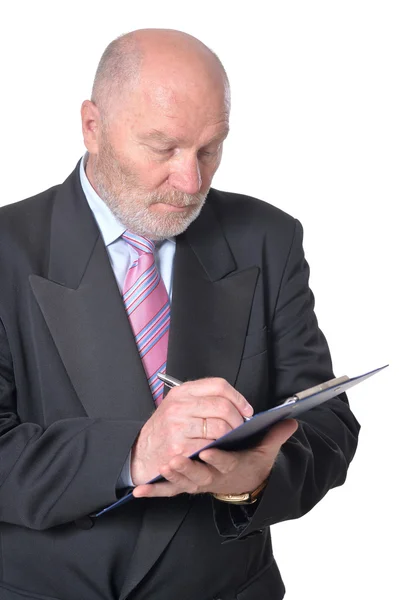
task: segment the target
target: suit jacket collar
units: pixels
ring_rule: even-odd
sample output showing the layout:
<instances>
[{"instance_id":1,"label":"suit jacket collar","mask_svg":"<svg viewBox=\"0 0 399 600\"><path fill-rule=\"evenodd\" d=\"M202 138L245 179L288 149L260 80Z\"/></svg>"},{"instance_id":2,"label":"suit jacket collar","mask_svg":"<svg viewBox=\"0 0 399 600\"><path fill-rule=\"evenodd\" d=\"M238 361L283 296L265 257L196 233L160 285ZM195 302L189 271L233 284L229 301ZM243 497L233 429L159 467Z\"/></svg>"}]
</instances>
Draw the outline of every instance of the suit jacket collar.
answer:
<instances>
[{"instance_id":1,"label":"suit jacket collar","mask_svg":"<svg viewBox=\"0 0 399 600\"><path fill-rule=\"evenodd\" d=\"M32 275L30 279L32 288L72 384L89 417L95 418L147 420L155 408L145 374L104 244L80 184L78 167L60 187L56 195L52 212L48 278Z\"/></svg>"},{"instance_id":2,"label":"suit jacket collar","mask_svg":"<svg viewBox=\"0 0 399 600\"><path fill-rule=\"evenodd\" d=\"M207 200L199 216L190 226L185 233L177 238L181 243L187 243L195 255L210 282L215 282L232 272L236 270L236 264L233 255L227 242L223 231L212 206L213 191L210 190Z\"/></svg>"},{"instance_id":3,"label":"suit jacket collar","mask_svg":"<svg viewBox=\"0 0 399 600\"><path fill-rule=\"evenodd\" d=\"M75 289L79 286L92 252L99 236L99 230L86 199L80 182L79 167L79 162L74 171L59 188L54 204L52 218L50 248L49 279L62 285Z\"/></svg>"}]
</instances>

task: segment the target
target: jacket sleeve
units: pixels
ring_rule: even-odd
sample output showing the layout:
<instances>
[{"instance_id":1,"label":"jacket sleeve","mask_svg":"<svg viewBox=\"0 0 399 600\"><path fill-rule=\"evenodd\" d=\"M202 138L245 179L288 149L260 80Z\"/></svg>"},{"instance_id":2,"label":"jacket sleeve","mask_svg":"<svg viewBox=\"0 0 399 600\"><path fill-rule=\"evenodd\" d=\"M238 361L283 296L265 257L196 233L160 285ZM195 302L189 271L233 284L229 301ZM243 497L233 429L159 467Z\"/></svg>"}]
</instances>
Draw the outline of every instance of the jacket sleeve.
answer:
<instances>
[{"instance_id":1,"label":"jacket sleeve","mask_svg":"<svg viewBox=\"0 0 399 600\"><path fill-rule=\"evenodd\" d=\"M220 502L214 501L216 523L220 534L228 539L242 537L278 522L302 516L318 503L329 490L344 483L349 465L355 453L360 426L348 406L347 395L343 394L299 416L297 431L282 447L270 475L267 486L257 503L246 508L231 505L226 509ZM309 268L304 256L302 241L302 228L299 222L295 222L295 229L282 278L270 330L271 334L272 374L272 391L276 405L298 391L312 386L334 377L327 341L319 328L314 311L314 298L309 286Z\"/></svg>"},{"instance_id":2,"label":"jacket sleeve","mask_svg":"<svg viewBox=\"0 0 399 600\"><path fill-rule=\"evenodd\" d=\"M117 500L116 485L123 465L143 423L131 421L79 418L63 419L45 429L34 423L21 423L18 417L17 400L11 356L4 327L0 320L0 521L19 525L33 529L45 529L78 519Z\"/></svg>"}]
</instances>

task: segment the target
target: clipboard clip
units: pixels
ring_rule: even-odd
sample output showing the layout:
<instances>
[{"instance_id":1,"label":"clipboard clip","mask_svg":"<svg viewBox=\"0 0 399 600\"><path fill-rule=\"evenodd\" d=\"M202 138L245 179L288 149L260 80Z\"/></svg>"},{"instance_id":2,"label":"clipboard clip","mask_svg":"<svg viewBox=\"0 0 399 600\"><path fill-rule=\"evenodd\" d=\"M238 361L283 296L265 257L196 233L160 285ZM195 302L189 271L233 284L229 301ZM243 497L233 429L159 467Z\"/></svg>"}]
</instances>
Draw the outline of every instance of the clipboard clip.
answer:
<instances>
[{"instance_id":1,"label":"clipboard clip","mask_svg":"<svg viewBox=\"0 0 399 600\"><path fill-rule=\"evenodd\" d=\"M307 389L297 393L294 395L286 399L281 405L293 404L298 401L309 397L315 394L331 388L337 385L337 387L334 391L338 392L340 388L340 385L348 381L349 381L349 377L345 375L340 377L332 379Z\"/></svg>"}]
</instances>

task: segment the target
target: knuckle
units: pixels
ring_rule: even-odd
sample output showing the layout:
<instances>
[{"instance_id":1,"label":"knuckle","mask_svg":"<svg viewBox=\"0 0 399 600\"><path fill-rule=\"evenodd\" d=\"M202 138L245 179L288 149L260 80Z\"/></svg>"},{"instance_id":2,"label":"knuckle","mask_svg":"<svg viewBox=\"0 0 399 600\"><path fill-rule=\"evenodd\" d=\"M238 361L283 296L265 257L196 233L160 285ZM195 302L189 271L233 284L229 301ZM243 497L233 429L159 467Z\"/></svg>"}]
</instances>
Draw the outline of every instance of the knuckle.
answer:
<instances>
[{"instance_id":1,"label":"knuckle","mask_svg":"<svg viewBox=\"0 0 399 600\"><path fill-rule=\"evenodd\" d=\"M187 421L185 425L186 429L186 433L188 437L192 438L196 437L197 427L196 421L190 420L188 421Z\"/></svg>"},{"instance_id":2,"label":"knuckle","mask_svg":"<svg viewBox=\"0 0 399 600\"><path fill-rule=\"evenodd\" d=\"M199 396L200 397L196 398L195 402L199 410L202 411L205 409L208 401L208 399L207 397Z\"/></svg>"},{"instance_id":3,"label":"knuckle","mask_svg":"<svg viewBox=\"0 0 399 600\"><path fill-rule=\"evenodd\" d=\"M229 464L221 463L218 466L218 470L224 475L228 474L230 471L230 466Z\"/></svg>"},{"instance_id":4,"label":"knuckle","mask_svg":"<svg viewBox=\"0 0 399 600\"><path fill-rule=\"evenodd\" d=\"M230 386L226 380L221 378L217 378L217 382L218 390L220 391L220 395L224 395L227 394L230 387Z\"/></svg>"},{"instance_id":5,"label":"knuckle","mask_svg":"<svg viewBox=\"0 0 399 600\"><path fill-rule=\"evenodd\" d=\"M213 481L213 477L212 474L208 473L205 478L204 478L202 487L207 488L208 488L212 485Z\"/></svg>"},{"instance_id":6,"label":"knuckle","mask_svg":"<svg viewBox=\"0 0 399 600\"><path fill-rule=\"evenodd\" d=\"M218 413L222 419L226 419L230 417L231 415L231 405L229 401L222 398L215 401L218 412Z\"/></svg>"},{"instance_id":7,"label":"knuckle","mask_svg":"<svg viewBox=\"0 0 399 600\"><path fill-rule=\"evenodd\" d=\"M228 385L227 381L222 378L217 377L213 377L208 379L208 381L213 391L216 395L224 395L226 388L229 384Z\"/></svg>"},{"instance_id":8,"label":"knuckle","mask_svg":"<svg viewBox=\"0 0 399 600\"><path fill-rule=\"evenodd\" d=\"M162 418L165 422L165 420L169 420L174 417L176 410L176 405L175 403L171 401L163 407L163 413Z\"/></svg>"},{"instance_id":9,"label":"knuckle","mask_svg":"<svg viewBox=\"0 0 399 600\"><path fill-rule=\"evenodd\" d=\"M230 473L236 469L238 465L238 461L237 458L233 457L232 457L228 464L228 471L226 472Z\"/></svg>"},{"instance_id":10,"label":"knuckle","mask_svg":"<svg viewBox=\"0 0 399 600\"><path fill-rule=\"evenodd\" d=\"M234 471L235 470L233 466L231 465L227 465L224 472L225 475L231 475Z\"/></svg>"},{"instance_id":11,"label":"knuckle","mask_svg":"<svg viewBox=\"0 0 399 600\"><path fill-rule=\"evenodd\" d=\"M173 442L169 445L168 454L170 456L174 456L179 455L183 453L183 446L181 443L177 442Z\"/></svg>"},{"instance_id":12,"label":"knuckle","mask_svg":"<svg viewBox=\"0 0 399 600\"><path fill-rule=\"evenodd\" d=\"M190 482L187 487L188 488L188 492L192 494L198 494L200 490L199 485L195 483L191 482Z\"/></svg>"},{"instance_id":13,"label":"knuckle","mask_svg":"<svg viewBox=\"0 0 399 600\"><path fill-rule=\"evenodd\" d=\"M220 437L230 432L231 431L231 427L224 421L219 421L219 437Z\"/></svg>"}]
</instances>

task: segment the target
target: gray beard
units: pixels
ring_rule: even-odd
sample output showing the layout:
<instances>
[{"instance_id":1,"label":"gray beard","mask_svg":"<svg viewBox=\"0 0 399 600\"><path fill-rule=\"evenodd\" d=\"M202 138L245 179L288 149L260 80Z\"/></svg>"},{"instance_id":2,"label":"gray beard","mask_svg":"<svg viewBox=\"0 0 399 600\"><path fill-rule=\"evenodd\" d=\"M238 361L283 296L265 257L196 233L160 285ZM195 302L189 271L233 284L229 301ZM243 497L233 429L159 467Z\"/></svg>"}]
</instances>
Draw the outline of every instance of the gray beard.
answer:
<instances>
[{"instance_id":1,"label":"gray beard","mask_svg":"<svg viewBox=\"0 0 399 600\"><path fill-rule=\"evenodd\" d=\"M119 221L131 232L155 241L161 241L178 235L184 232L193 221L198 217L205 202L208 191L192 195L174 190L168 193L144 192L137 186L131 185L137 188L130 192L124 181L119 181L117 194L111 192L96 164L93 169L95 184L99 195ZM190 207L183 213L157 213L151 210L151 205L157 202Z\"/></svg>"},{"instance_id":2,"label":"gray beard","mask_svg":"<svg viewBox=\"0 0 399 600\"><path fill-rule=\"evenodd\" d=\"M149 207L125 202L121 203L120 200L105 193L99 187L100 196L120 222L132 233L145 237L154 241L159 241L176 236L184 232L193 221L197 218L201 211L205 201L205 194L202 201L194 206L191 206L188 212L182 213L173 213L157 214ZM189 197L192 204L192 196ZM170 203L170 196L168 200Z\"/></svg>"}]
</instances>

